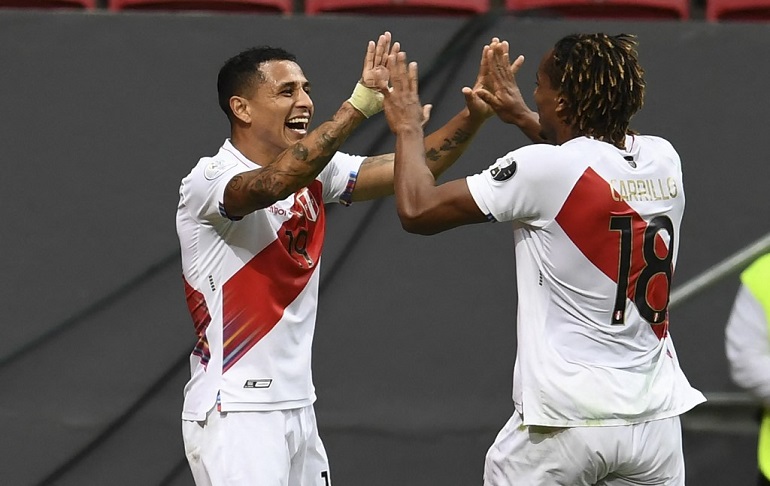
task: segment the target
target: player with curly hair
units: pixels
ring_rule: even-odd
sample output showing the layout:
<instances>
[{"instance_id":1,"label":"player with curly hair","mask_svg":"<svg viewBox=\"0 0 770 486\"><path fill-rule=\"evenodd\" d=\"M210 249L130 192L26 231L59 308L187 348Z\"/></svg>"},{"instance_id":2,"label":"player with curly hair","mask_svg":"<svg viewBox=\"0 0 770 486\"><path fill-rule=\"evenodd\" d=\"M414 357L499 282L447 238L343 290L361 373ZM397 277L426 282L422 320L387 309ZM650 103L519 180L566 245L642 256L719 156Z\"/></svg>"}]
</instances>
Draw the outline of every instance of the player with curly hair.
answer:
<instances>
[{"instance_id":1,"label":"player with curly hair","mask_svg":"<svg viewBox=\"0 0 770 486\"><path fill-rule=\"evenodd\" d=\"M643 106L645 84L633 35L580 34L563 37L544 56L537 71L536 112L527 107L514 77L525 60L520 56L511 64L508 43L493 39L486 53L489 68L481 86L473 89L505 121L514 124L536 143L507 153L481 173L438 185L425 163L416 63L407 63L405 52L390 55L392 91L384 93L386 118L397 137L395 183L398 213L404 228L412 233L433 234L463 225L493 221L513 223L518 294L516 359L513 382L514 413L486 454L484 486L541 485L685 485L680 415L706 399L690 385L681 369L669 331L668 298L677 257L684 198L680 157L669 142L660 137L638 135L629 128L631 117Z\"/></svg>"}]
</instances>

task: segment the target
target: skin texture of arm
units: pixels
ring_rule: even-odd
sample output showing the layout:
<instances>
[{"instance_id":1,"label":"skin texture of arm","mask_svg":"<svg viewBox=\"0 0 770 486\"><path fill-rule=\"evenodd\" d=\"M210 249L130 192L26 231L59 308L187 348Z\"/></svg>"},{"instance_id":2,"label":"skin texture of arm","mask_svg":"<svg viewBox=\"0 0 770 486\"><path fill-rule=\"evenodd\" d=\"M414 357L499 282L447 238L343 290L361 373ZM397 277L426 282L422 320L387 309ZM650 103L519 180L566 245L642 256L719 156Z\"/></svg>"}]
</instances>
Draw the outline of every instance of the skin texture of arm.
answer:
<instances>
[{"instance_id":1,"label":"skin texture of arm","mask_svg":"<svg viewBox=\"0 0 770 486\"><path fill-rule=\"evenodd\" d=\"M475 135L484 122L485 118L480 119L472 117L469 110L465 108L443 126L423 139L421 141L428 168L434 177L438 177L452 165L467 148ZM353 195L353 201L365 201L394 194L394 153L366 157L362 165Z\"/></svg>"},{"instance_id":2,"label":"skin texture of arm","mask_svg":"<svg viewBox=\"0 0 770 486\"><path fill-rule=\"evenodd\" d=\"M418 97L417 68L416 62L407 65L405 53L390 56L391 81L393 88L385 97L385 111L389 126L396 136L395 167L394 182L398 214L404 229L408 232L429 235L462 225L484 222L488 219L479 209L472 197L464 179L456 180L437 186L434 176L426 163L426 154L424 148L422 122L424 114Z\"/></svg>"},{"instance_id":3,"label":"skin texture of arm","mask_svg":"<svg viewBox=\"0 0 770 486\"><path fill-rule=\"evenodd\" d=\"M439 129L425 137L423 142L425 157L428 168L436 179L453 164L467 148L483 123L495 113L492 108L477 95L477 90L481 88L489 75L488 68L488 54L489 47L487 44L482 52L478 74L473 87L464 87L462 92L466 100L466 107ZM367 158L362 165L353 195L353 201L363 201L394 194L394 154L386 154ZM426 123L431 106L426 104L422 109L422 127ZM399 52L395 49L390 53L395 55Z\"/></svg>"},{"instance_id":4,"label":"skin texture of arm","mask_svg":"<svg viewBox=\"0 0 770 486\"><path fill-rule=\"evenodd\" d=\"M224 202L229 216L238 217L269 206L287 197L303 187L309 185L327 164L342 143L366 117L345 101L332 119L322 124L301 141L296 143L281 153L277 159L265 167L235 175L229 182L225 191Z\"/></svg>"}]
</instances>

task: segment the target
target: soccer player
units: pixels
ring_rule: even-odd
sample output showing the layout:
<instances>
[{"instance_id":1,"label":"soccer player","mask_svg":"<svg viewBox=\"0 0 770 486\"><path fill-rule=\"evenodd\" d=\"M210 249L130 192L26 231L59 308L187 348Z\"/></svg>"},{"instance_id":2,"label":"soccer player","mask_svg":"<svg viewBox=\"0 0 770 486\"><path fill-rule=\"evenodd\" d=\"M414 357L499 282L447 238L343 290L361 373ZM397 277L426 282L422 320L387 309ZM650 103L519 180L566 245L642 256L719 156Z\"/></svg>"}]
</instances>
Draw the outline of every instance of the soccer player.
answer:
<instances>
[{"instance_id":1,"label":"soccer player","mask_svg":"<svg viewBox=\"0 0 770 486\"><path fill-rule=\"evenodd\" d=\"M218 102L230 121L231 135L214 157L203 157L181 183L177 219L186 296L198 339L190 358L191 377L184 390L183 433L186 453L196 484L222 486L327 486L331 483L327 456L318 433L313 405L316 397L311 374L311 349L317 310L320 259L325 229L324 203L361 201L393 194L393 154L365 157L338 152L338 148L362 121L382 109L382 90L388 91L388 54L400 50L387 32L368 45L362 75L351 96L328 121L308 132L313 110L309 83L293 55L282 49L269 47L251 48L228 60L218 73ZM475 93L466 93L466 108L422 142L436 177L454 162L486 119L495 114Z\"/></svg>"},{"instance_id":2,"label":"soccer player","mask_svg":"<svg viewBox=\"0 0 770 486\"><path fill-rule=\"evenodd\" d=\"M563 37L544 55L538 69L534 97L537 113L527 108L514 77L524 59L510 63L507 43L494 40L486 51L489 70L476 91L503 120L514 123L535 141L546 141L509 152L479 174L437 185L425 162L416 63L407 64L405 52L391 54L390 64L392 92L385 93L385 114L396 137L395 182L398 215L406 231L431 235L462 225L495 221L513 221L518 295L517 326L518 345L513 381L514 412L486 454L484 485L685 485L680 415L706 399L690 385L680 368L668 328L669 291L677 257L684 196L679 156L670 143L660 137L636 135L629 130L630 119L642 106L645 85L633 35L589 34Z\"/></svg>"}]
</instances>

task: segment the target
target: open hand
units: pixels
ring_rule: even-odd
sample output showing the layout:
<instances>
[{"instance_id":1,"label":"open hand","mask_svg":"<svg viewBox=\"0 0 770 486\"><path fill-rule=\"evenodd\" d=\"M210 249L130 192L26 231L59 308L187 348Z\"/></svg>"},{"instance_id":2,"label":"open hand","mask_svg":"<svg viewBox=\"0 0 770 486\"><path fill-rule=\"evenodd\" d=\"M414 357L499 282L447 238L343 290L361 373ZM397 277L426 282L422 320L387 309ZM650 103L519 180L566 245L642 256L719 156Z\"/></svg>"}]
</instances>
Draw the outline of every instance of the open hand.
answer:
<instances>
[{"instance_id":1,"label":"open hand","mask_svg":"<svg viewBox=\"0 0 770 486\"><path fill-rule=\"evenodd\" d=\"M485 46L483 55L482 66L480 73L481 83L477 82L473 89L474 94L489 105L503 122L515 123L522 114L531 112L524 100L516 80L515 75L524 63L524 57L519 55L513 63L510 62L508 42L494 38L489 46Z\"/></svg>"},{"instance_id":2,"label":"open hand","mask_svg":"<svg viewBox=\"0 0 770 486\"><path fill-rule=\"evenodd\" d=\"M431 105L422 106L419 99L418 90L418 68L416 62L407 63L405 52L392 52L388 57L388 67L390 71L390 80L392 87L382 91L385 96L384 103L385 114L390 128L395 133L404 130L422 129L429 116Z\"/></svg>"},{"instance_id":3,"label":"open hand","mask_svg":"<svg viewBox=\"0 0 770 486\"><path fill-rule=\"evenodd\" d=\"M361 82L364 86L381 91L388 89L389 74L388 63L390 54L397 54L400 50L400 46L398 42L391 44L391 33L387 31L380 35L376 43L373 41L369 41L362 71Z\"/></svg>"},{"instance_id":4,"label":"open hand","mask_svg":"<svg viewBox=\"0 0 770 486\"><path fill-rule=\"evenodd\" d=\"M461 88L466 100L466 104L470 112L471 116L484 120L494 115L495 111L488 103L478 96L478 91L491 84L489 69L489 63L487 54L490 49L490 45L485 45L482 52L478 74L474 84L472 88L468 87ZM492 43L499 43L499 38L492 38Z\"/></svg>"}]
</instances>

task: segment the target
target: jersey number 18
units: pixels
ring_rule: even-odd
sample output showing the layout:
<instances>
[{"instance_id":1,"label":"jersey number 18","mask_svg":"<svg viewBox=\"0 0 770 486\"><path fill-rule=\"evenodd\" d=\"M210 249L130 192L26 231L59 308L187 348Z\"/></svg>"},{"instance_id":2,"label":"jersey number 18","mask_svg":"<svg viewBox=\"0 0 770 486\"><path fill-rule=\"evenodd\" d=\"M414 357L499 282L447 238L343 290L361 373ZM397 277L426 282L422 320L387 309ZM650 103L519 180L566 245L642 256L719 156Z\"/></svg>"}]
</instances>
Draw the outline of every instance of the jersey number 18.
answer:
<instances>
[{"instance_id":1,"label":"jersey number 18","mask_svg":"<svg viewBox=\"0 0 770 486\"><path fill-rule=\"evenodd\" d=\"M635 234L632 217L623 215L610 217L610 230L620 232L619 256L616 299L611 322L615 325L621 325L625 323L626 304L627 298L634 302L642 318L652 324L662 323L666 319L672 273L672 265L674 241L674 230L672 220L666 216L657 216L643 227L637 226ZM667 248L659 236L661 231L667 232L670 238ZM641 244L643 259L633 253L634 246ZM665 278L665 288L660 287L659 278ZM665 253L662 257L658 253Z\"/></svg>"}]
</instances>

